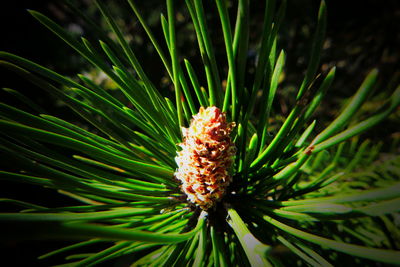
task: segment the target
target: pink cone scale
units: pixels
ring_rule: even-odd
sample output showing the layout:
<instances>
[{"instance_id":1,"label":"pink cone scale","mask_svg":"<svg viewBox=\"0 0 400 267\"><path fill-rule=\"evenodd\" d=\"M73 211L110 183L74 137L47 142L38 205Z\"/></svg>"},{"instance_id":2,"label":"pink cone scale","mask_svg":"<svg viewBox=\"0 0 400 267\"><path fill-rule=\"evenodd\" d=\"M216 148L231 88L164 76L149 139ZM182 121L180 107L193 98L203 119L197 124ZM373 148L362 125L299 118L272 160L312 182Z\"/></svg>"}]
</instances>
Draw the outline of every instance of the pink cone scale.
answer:
<instances>
[{"instance_id":1,"label":"pink cone scale","mask_svg":"<svg viewBox=\"0 0 400 267\"><path fill-rule=\"evenodd\" d=\"M183 142L178 145L182 148L175 159L178 166L175 176L181 183L181 189L187 196L187 200L205 210L214 207L216 203L220 201L225 194L226 190L232 179L230 172L233 163L233 159L236 149L230 137L230 134L236 123L228 123L225 114L218 108L213 106L206 108L201 107L198 114L194 115L189 128L182 128Z\"/></svg>"}]
</instances>

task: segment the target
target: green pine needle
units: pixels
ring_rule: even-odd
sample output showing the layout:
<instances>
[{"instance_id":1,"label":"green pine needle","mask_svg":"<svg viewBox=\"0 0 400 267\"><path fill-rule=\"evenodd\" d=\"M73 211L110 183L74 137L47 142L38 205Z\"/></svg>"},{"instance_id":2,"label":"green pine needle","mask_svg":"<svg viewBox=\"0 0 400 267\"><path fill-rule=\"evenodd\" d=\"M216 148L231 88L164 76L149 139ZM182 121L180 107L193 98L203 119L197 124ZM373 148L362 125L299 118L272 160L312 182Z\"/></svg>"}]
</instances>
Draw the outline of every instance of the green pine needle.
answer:
<instances>
[{"instance_id":1,"label":"green pine needle","mask_svg":"<svg viewBox=\"0 0 400 267\"><path fill-rule=\"evenodd\" d=\"M92 266L128 258L134 266L266 266L302 264L330 266L340 263L369 265L373 262L396 264L400 262L400 233L396 219L400 211L400 157L386 151L395 151L398 139L394 133L393 143L366 138L368 130L390 120L398 121L398 108L400 104L400 85L372 113L367 104L374 103L374 86L382 86L376 69L369 72L357 91L330 123L318 114L319 107L330 88L340 76L335 67L321 73L320 67L327 24L327 9L325 1L321 1L310 52L306 56L308 65L303 79L296 90L294 99L288 99L287 117L282 116L276 108L281 92L285 91L289 55L279 33L285 14L287 1L266 0L261 35L256 46L252 34L252 2L240 0L235 4L222 0L215 1L215 9L208 10L209 4L199 0L186 0L183 8L171 0L166 0L167 17L157 13L160 25L154 26L140 9L139 1L127 0L129 8L148 38L144 41L153 47L159 59L162 82L154 80L137 55L140 51L129 38L129 29L122 25L117 12L103 1L95 1L99 15L94 21L80 8L67 1L69 10L82 20L97 39L83 37L77 38L51 19L37 11L28 11L34 18L72 48L78 56L87 61L89 72L76 69L76 75L66 75L9 52L0 52L0 67L8 69L59 101L75 114L76 120L64 119L51 113L20 92L20 88L3 88L18 104L0 103L0 151L6 160L0 171L0 180L21 185L27 184L52 190L72 199L72 204L37 203L34 191L22 199L3 197L0 201L7 209L0 211L0 233L3 240L17 242L28 240L66 240L71 242L39 257L39 261L55 260L76 266ZM233 178L221 201L205 211L186 196L178 179L176 156L185 141L196 147L198 142L184 139L185 131L198 111L211 106L220 107L234 127L231 136L236 149L232 168L226 171L221 179ZM204 170L205 161L200 160L195 173L184 173L191 177L200 177L193 186L204 187L221 183L206 180L219 170ZM198 58L188 53L182 42L183 28L193 31L193 42L198 44ZM196 150L187 161L208 158L202 154L213 148L207 147L204 152ZM104 75L113 88L98 82L91 72ZM248 57L250 49L255 49L258 59L253 63ZM219 136L219 132L206 132L212 136ZM220 40L212 40L218 33Z\"/></svg>"}]
</instances>

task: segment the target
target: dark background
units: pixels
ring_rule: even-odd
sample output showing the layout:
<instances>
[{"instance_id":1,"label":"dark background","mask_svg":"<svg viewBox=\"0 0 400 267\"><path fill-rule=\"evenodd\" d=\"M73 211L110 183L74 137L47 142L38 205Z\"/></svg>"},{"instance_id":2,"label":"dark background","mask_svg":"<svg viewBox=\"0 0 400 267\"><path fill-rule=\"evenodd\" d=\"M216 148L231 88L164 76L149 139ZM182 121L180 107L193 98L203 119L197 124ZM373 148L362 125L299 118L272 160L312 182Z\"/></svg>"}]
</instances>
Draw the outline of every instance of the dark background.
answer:
<instances>
[{"instance_id":1,"label":"dark background","mask_svg":"<svg viewBox=\"0 0 400 267\"><path fill-rule=\"evenodd\" d=\"M398 0L378 1L339 1L327 0L328 16L327 40L321 60L323 72L335 65L337 66L337 77L323 105L323 109L319 111L326 120L330 120L345 98L351 96L361 83L366 74L373 68L378 68L380 72L375 95L389 93L399 83L400 71L399 65L400 51L400 5ZM14 53L32 60L66 75L70 75L91 68L77 54L33 18L26 9L39 10L68 28L72 23L79 22L76 17L63 11L58 1L13 1L11 5L0 9L0 31L1 35L0 50ZM292 93L291 89L300 83L306 68L311 36L315 25L319 1L313 0L289 1L285 22L282 28L279 46L285 49L287 56L285 70L287 74L284 83L280 86L288 90L281 90L278 95L281 111L285 114L285 106L291 105L282 100ZM31 241L27 242L1 242L0 247L3 262L10 262L10 266L24 266L47 265L52 263L36 261L37 256L64 245L64 242L46 242ZM161 65L154 52L147 47L147 40L129 9L124 1L112 1L114 11L118 11L129 31L135 33L133 43L137 49L145 70L149 73L153 73L153 79L160 80L159 86L163 87L162 78L163 72L158 71ZM75 119L64 107L37 88L4 69L0 69L0 86L15 89L23 93L54 115L69 119ZM0 197L10 197L28 200L34 198L36 204L44 204L54 206L70 203L68 199L48 190L25 186L2 183ZM161 35L157 13L162 11L166 14L165 8L156 1L136 1L156 34ZM198 45L190 45L192 36L186 34L187 19L183 18L178 24L178 35L181 53L193 57ZM263 6L252 2L252 42L256 42L261 30ZM398 125L390 123L369 133L372 138L389 138L390 134L398 130ZM100 20L98 11L90 5L90 1L75 1L87 12L95 19ZM0 100L9 104L18 105L14 98L1 91ZM215 29L213 41L217 47L224 44L220 34ZM210 11L215 13L215 8L210 4ZM184 7L177 9L185 15ZM7 163L7 159L2 159L3 165Z\"/></svg>"}]
</instances>

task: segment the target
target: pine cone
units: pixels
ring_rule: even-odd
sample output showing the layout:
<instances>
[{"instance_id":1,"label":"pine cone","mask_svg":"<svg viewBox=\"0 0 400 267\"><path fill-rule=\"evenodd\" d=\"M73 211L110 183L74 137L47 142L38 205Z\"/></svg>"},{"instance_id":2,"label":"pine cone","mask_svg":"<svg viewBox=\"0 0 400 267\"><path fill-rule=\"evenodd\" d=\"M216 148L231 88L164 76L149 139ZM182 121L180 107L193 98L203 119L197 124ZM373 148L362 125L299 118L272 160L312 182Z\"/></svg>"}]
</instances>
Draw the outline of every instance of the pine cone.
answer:
<instances>
[{"instance_id":1,"label":"pine cone","mask_svg":"<svg viewBox=\"0 0 400 267\"><path fill-rule=\"evenodd\" d=\"M232 166L234 156L236 149L230 137L230 133L236 124L226 122L226 116L218 107L209 107L205 109L202 106L198 114L194 115L189 128L182 128L183 139L183 143L179 144L182 148L175 159L178 166L175 176L182 183L181 187L182 191L186 194L188 201L200 206L204 211L214 206L217 202L221 200L226 191L226 189L232 179L229 172Z\"/></svg>"}]
</instances>

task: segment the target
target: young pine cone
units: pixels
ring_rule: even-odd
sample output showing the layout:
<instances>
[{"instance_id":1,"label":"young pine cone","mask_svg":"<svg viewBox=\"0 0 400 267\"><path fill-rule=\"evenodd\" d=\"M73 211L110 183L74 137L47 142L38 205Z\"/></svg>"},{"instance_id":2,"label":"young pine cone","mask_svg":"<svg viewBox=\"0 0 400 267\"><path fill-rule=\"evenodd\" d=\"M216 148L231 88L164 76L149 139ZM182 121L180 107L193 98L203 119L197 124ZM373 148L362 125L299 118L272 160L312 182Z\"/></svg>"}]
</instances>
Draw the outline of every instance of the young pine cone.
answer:
<instances>
[{"instance_id":1,"label":"young pine cone","mask_svg":"<svg viewBox=\"0 0 400 267\"><path fill-rule=\"evenodd\" d=\"M181 189L186 194L188 200L206 210L214 206L224 195L227 187L232 179L229 173L232 166L234 156L236 149L230 137L230 133L235 124L227 122L225 114L218 107L210 107L206 108L201 107L199 113L194 115L189 128L182 128L183 139L183 143L178 145L183 149L177 153L179 155L175 158L178 168L174 176L182 182Z\"/></svg>"}]
</instances>

